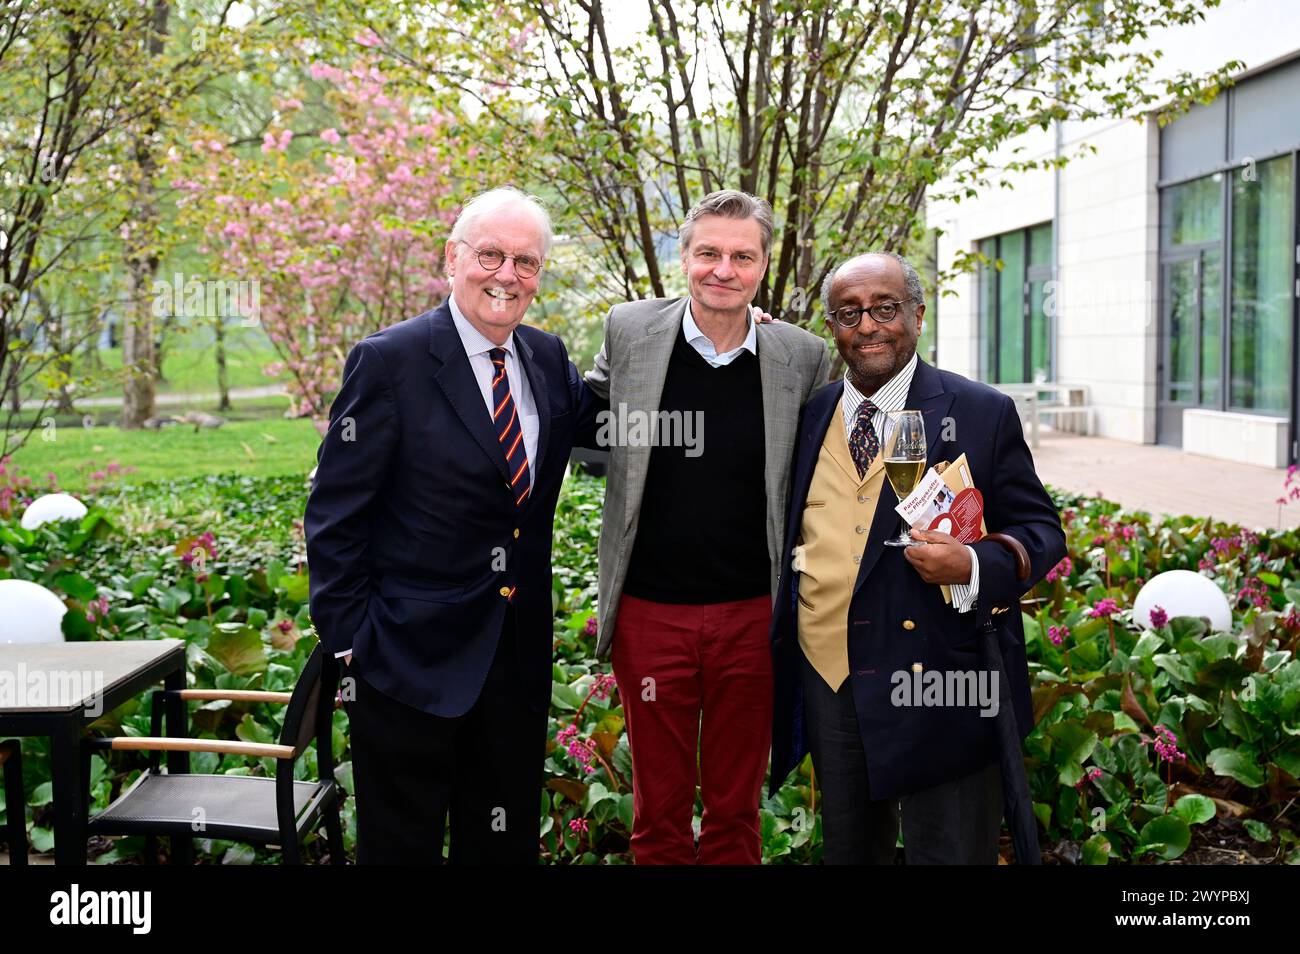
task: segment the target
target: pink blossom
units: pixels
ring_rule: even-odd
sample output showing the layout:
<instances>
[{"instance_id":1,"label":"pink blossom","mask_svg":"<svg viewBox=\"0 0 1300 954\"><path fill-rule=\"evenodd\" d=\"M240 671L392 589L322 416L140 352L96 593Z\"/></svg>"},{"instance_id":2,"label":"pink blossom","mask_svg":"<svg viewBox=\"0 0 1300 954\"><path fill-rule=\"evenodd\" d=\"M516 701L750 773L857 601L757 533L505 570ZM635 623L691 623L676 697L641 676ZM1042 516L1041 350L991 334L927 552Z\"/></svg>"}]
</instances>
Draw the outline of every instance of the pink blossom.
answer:
<instances>
[{"instance_id":1,"label":"pink blossom","mask_svg":"<svg viewBox=\"0 0 1300 954\"><path fill-rule=\"evenodd\" d=\"M584 629L584 636L591 637L597 635L597 619L595 616L587 618Z\"/></svg>"},{"instance_id":2,"label":"pink blossom","mask_svg":"<svg viewBox=\"0 0 1300 954\"><path fill-rule=\"evenodd\" d=\"M569 821L568 826L571 831L575 833L587 833L589 829L587 819L576 818Z\"/></svg>"},{"instance_id":3,"label":"pink blossom","mask_svg":"<svg viewBox=\"0 0 1300 954\"><path fill-rule=\"evenodd\" d=\"M1168 621L1168 616L1161 606L1155 604L1149 614L1151 625L1158 629L1164 627Z\"/></svg>"},{"instance_id":4,"label":"pink blossom","mask_svg":"<svg viewBox=\"0 0 1300 954\"><path fill-rule=\"evenodd\" d=\"M591 695L596 698L606 701L617 687L615 677L611 674L601 674L597 678L591 690Z\"/></svg>"},{"instance_id":5,"label":"pink blossom","mask_svg":"<svg viewBox=\"0 0 1300 954\"><path fill-rule=\"evenodd\" d=\"M1053 644L1059 646L1071 634L1067 625L1055 626L1053 625L1049 627L1049 638Z\"/></svg>"},{"instance_id":6,"label":"pink blossom","mask_svg":"<svg viewBox=\"0 0 1300 954\"><path fill-rule=\"evenodd\" d=\"M1061 559L1046 575L1047 582L1054 582L1058 579L1066 580L1072 573L1073 569L1073 565L1069 555Z\"/></svg>"},{"instance_id":7,"label":"pink blossom","mask_svg":"<svg viewBox=\"0 0 1300 954\"><path fill-rule=\"evenodd\" d=\"M1103 773L1099 767L1090 767L1080 779L1075 784L1075 788L1081 788L1088 782L1100 778Z\"/></svg>"},{"instance_id":8,"label":"pink blossom","mask_svg":"<svg viewBox=\"0 0 1300 954\"><path fill-rule=\"evenodd\" d=\"M1176 735L1170 730L1163 726L1155 726L1156 737L1154 747L1160 759L1167 762L1185 761L1186 755L1178 749Z\"/></svg>"},{"instance_id":9,"label":"pink blossom","mask_svg":"<svg viewBox=\"0 0 1300 954\"><path fill-rule=\"evenodd\" d=\"M338 144L341 140L341 136L335 128L331 127L324 130L320 133L320 138L324 141L331 144Z\"/></svg>"},{"instance_id":10,"label":"pink blossom","mask_svg":"<svg viewBox=\"0 0 1300 954\"><path fill-rule=\"evenodd\" d=\"M1088 611L1089 618L1108 618L1119 612L1119 607L1117 602L1111 598L1104 598Z\"/></svg>"}]
</instances>

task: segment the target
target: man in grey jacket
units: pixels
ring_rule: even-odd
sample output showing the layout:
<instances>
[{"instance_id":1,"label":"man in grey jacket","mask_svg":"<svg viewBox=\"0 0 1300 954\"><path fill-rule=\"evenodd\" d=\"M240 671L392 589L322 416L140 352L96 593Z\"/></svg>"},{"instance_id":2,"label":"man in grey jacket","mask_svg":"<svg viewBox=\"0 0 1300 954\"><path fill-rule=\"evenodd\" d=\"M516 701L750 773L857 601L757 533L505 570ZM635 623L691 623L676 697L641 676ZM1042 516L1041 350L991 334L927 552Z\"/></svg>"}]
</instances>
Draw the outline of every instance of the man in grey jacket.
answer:
<instances>
[{"instance_id":1,"label":"man in grey jacket","mask_svg":"<svg viewBox=\"0 0 1300 954\"><path fill-rule=\"evenodd\" d=\"M612 655L632 751L635 799L632 847L637 864L760 863L758 805L770 749L772 697L769 621L779 575L790 466L800 406L828 379L829 353L823 339L790 324L754 322L749 307L768 265L774 228L770 205L743 192L724 190L708 196L688 212L679 235L689 298L630 302L613 307L606 320L604 345L586 381L611 407L597 440L611 451L599 556L599 656ZM704 810L697 850L692 830L697 767Z\"/></svg>"}]
</instances>

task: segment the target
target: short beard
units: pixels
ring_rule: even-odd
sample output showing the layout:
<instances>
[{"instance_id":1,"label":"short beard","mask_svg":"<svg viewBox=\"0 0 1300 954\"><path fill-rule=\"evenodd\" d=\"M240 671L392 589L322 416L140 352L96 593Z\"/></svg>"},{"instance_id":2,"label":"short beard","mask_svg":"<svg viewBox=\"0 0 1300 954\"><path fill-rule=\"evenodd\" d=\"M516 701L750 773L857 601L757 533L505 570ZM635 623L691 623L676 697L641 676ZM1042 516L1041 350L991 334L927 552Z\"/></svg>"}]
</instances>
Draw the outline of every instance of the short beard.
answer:
<instances>
[{"instance_id":1,"label":"short beard","mask_svg":"<svg viewBox=\"0 0 1300 954\"><path fill-rule=\"evenodd\" d=\"M868 396L899 373L911 360L915 353L915 349L905 355L900 355L899 363L890 370L880 373L879 383L872 387L872 382L868 380L871 376L863 370L865 362L861 361L855 363L846 361L847 372L853 384L862 393ZM870 387L870 391L863 390L864 387Z\"/></svg>"}]
</instances>

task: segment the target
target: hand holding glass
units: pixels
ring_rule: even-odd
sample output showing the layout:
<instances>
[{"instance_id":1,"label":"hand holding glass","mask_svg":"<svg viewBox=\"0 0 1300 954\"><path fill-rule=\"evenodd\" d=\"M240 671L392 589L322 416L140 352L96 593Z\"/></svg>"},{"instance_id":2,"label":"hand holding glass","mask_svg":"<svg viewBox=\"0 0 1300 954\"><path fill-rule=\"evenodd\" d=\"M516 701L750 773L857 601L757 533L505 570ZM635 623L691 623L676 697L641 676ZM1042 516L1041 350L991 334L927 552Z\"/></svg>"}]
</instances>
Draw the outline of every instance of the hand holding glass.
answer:
<instances>
[{"instance_id":1,"label":"hand holding glass","mask_svg":"<svg viewBox=\"0 0 1300 954\"><path fill-rule=\"evenodd\" d=\"M925 471L927 456L927 448L922 413L916 410L886 411L884 451L884 463L886 474L900 502L914 489ZM909 546L924 545L922 541L912 540L905 521L898 537L884 541L886 546Z\"/></svg>"}]
</instances>

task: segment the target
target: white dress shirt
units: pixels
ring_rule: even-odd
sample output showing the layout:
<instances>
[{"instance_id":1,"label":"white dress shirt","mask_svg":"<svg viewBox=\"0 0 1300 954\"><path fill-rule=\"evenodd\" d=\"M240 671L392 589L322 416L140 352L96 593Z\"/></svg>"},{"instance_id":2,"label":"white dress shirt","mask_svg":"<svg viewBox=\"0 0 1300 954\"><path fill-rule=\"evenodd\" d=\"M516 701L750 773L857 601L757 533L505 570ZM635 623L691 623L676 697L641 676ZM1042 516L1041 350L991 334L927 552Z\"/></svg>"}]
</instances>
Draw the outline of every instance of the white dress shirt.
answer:
<instances>
[{"instance_id":1,"label":"white dress shirt","mask_svg":"<svg viewBox=\"0 0 1300 954\"><path fill-rule=\"evenodd\" d=\"M501 347L505 352L507 379L517 409L530 471L530 482L535 479L539 423L536 407L528 378L517 357L514 332ZM496 374L488 352L497 347L469 322L452 296L448 300L454 325L459 335L480 390L490 422L494 406L492 398L492 382ZM345 656L353 651L349 649L336 654L336 659Z\"/></svg>"},{"instance_id":2,"label":"white dress shirt","mask_svg":"<svg viewBox=\"0 0 1300 954\"><path fill-rule=\"evenodd\" d=\"M887 411L903 410L919 358L914 353L907 365L869 397L878 410L872 415L872 423L878 438L883 437ZM954 607L960 612L966 612L972 609L978 594L979 568L977 554L970 545L966 545L971 557L971 576L968 584L950 584ZM850 439L859 407L866 398L852 383L850 377L846 372L841 405L846 437ZM880 453L884 453L883 439L880 441Z\"/></svg>"},{"instance_id":3,"label":"white dress shirt","mask_svg":"<svg viewBox=\"0 0 1300 954\"><path fill-rule=\"evenodd\" d=\"M719 355L714 344L701 330L693 318L691 302L688 298L687 307L683 321L682 331L688 343L713 367L720 367L731 363L743 351L747 350L756 355L756 335L755 324L751 315L747 314L747 334L741 345Z\"/></svg>"}]
</instances>

